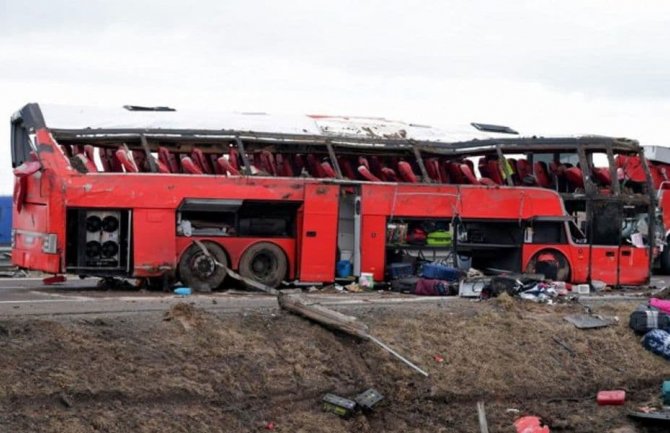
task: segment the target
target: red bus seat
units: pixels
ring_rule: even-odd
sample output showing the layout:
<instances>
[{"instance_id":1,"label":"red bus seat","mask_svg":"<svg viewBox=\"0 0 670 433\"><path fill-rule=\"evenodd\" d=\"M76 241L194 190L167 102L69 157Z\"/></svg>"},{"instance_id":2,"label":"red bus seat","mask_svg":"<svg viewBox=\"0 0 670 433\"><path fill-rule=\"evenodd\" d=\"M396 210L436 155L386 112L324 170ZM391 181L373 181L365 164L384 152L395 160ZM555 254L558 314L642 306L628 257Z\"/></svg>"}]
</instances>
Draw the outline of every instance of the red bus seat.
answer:
<instances>
[{"instance_id":1,"label":"red bus seat","mask_svg":"<svg viewBox=\"0 0 670 433\"><path fill-rule=\"evenodd\" d=\"M362 164L358 167L358 171L364 179L364 180L377 182L381 182L381 180L372 174L369 170L365 165Z\"/></svg>"},{"instance_id":2,"label":"red bus seat","mask_svg":"<svg viewBox=\"0 0 670 433\"><path fill-rule=\"evenodd\" d=\"M646 182L646 176L644 168L639 157L635 156L617 155L615 159L615 163L617 167L623 168L626 178L634 182L641 183Z\"/></svg>"},{"instance_id":3,"label":"red bus seat","mask_svg":"<svg viewBox=\"0 0 670 433\"><path fill-rule=\"evenodd\" d=\"M500 169L500 165L498 160L489 160L487 164L488 166L488 173L490 178L496 183L500 185L504 183Z\"/></svg>"},{"instance_id":4,"label":"red bus seat","mask_svg":"<svg viewBox=\"0 0 670 433\"><path fill-rule=\"evenodd\" d=\"M338 159L338 163L342 172L343 176L348 179L353 180L357 179L356 173L355 173L350 161L347 158L343 157L339 157Z\"/></svg>"},{"instance_id":5,"label":"red bus seat","mask_svg":"<svg viewBox=\"0 0 670 433\"><path fill-rule=\"evenodd\" d=\"M89 159L84 153L80 153L72 157L78 159L81 163L86 169L87 172L98 172L97 167L94 162Z\"/></svg>"},{"instance_id":6,"label":"red bus seat","mask_svg":"<svg viewBox=\"0 0 670 433\"><path fill-rule=\"evenodd\" d=\"M194 174L203 174L203 173L199 166L188 156L183 156L181 159L182 166L184 170L185 173Z\"/></svg>"},{"instance_id":7,"label":"red bus seat","mask_svg":"<svg viewBox=\"0 0 670 433\"><path fill-rule=\"evenodd\" d=\"M121 148L115 151L115 156L119 163L124 168L126 172L138 172L138 169L135 163L129 156L125 149Z\"/></svg>"},{"instance_id":8,"label":"red bus seat","mask_svg":"<svg viewBox=\"0 0 670 433\"><path fill-rule=\"evenodd\" d=\"M405 182L413 183L417 183L418 180L412 169L411 165L405 161L398 161L398 167L399 177Z\"/></svg>"},{"instance_id":9,"label":"red bus seat","mask_svg":"<svg viewBox=\"0 0 670 433\"><path fill-rule=\"evenodd\" d=\"M371 156L369 160L369 168L372 174L381 179L384 180L384 175L382 169L383 166L378 157L379 156Z\"/></svg>"},{"instance_id":10,"label":"red bus seat","mask_svg":"<svg viewBox=\"0 0 670 433\"><path fill-rule=\"evenodd\" d=\"M131 152L132 158L139 172L144 172L149 171L146 162L146 156L144 151L140 150L132 150Z\"/></svg>"},{"instance_id":11,"label":"red bus seat","mask_svg":"<svg viewBox=\"0 0 670 433\"><path fill-rule=\"evenodd\" d=\"M391 182L398 182L398 178L395 171L393 169L386 167L382 167L382 171L386 179L386 181Z\"/></svg>"},{"instance_id":12,"label":"red bus seat","mask_svg":"<svg viewBox=\"0 0 670 433\"><path fill-rule=\"evenodd\" d=\"M358 158L358 163L359 165L363 165L369 170L370 170L370 166L368 161L367 158L361 156L361 157Z\"/></svg>"},{"instance_id":13,"label":"red bus seat","mask_svg":"<svg viewBox=\"0 0 670 433\"><path fill-rule=\"evenodd\" d=\"M325 177L330 178L336 178L336 174L334 170L328 161L321 161L321 166L325 175Z\"/></svg>"},{"instance_id":14,"label":"red bus seat","mask_svg":"<svg viewBox=\"0 0 670 433\"><path fill-rule=\"evenodd\" d=\"M180 171L176 156L170 152L167 148L160 146L158 149L158 160L164 164L172 173L179 173Z\"/></svg>"},{"instance_id":15,"label":"red bus seat","mask_svg":"<svg viewBox=\"0 0 670 433\"><path fill-rule=\"evenodd\" d=\"M191 158L199 167L204 173L208 174L212 174L212 170L210 166L204 153L198 148L194 148L191 154Z\"/></svg>"},{"instance_id":16,"label":"red bus seat","mask_svg":"<svg viewBox=\"0 0 670 433\"><path fill-rule=\"evenodd\" d=\"M483 177L479 179L479 183L486 186L499 186L499 184L498 184L489 178L485 177Z\"/></svg>"},{"instance_id":17,"label":"red bus seat","mask_svg":"<svg viewBox=\"0 0 670 433\"><path fill-rule=\"evenodd\" d=\"M568 182L573 188L584 188L584 183L581 169L576 167L572 167L565 170L565 175Z\"/></svg>"},{"instance_id":18,"label":"red bus seat","mask_svg":"<svg viewBox=\"0 0 670 433\"><path fill-rule=\"evenodd\" d=\"M170 173L170 169L161 161L160 160L156 160L156 164L158 172L161 173Z\"/></svg>"},{"instance_id":19,"label":"red bus seat","mask_svg":"<svg viewBox=\"0 0 670 433\"><path fill-rule=\"evenodd\" d=\"M293 168L290 155L278 154L276 157L278 173L279 176L290 177L294 176Z\"/></svg>"},{"instance_id":20,"label":"red bus seat","mask_svg":"<svg viewBox=\"0 0 670 433\"><path fill-rule=\"evenodd\" d=\"M319 178L323 178L327 176L314 154L308 154L306 157L306 163L307 169L312 177Z\"/></svg>"},{"instance_id":21,"label":"red bus seat","mask_svg":"<svg viewBox=\"0 0 670 433\"><path fill-rule=\"evenodd\" d=\"M439 162L439 166L440 176L442 180L442 183L449 183L451 182L450 177L448 173L447 167L448 161L444 160L445 159L440 159Z\"/></svg>"},{"instance_id":22,"label":"red bus seat","mask_svg":"<svg viewBox=\"0 0 670 433\"><path fill-rule=\"evenodd\" d=\"M488 161L487 157L480 157L478 161L478 169L480 173L481 177L485 177L490 178L489 170L488 165Z\"/></svg>"},{"instance_id":23,"label":"red bus seat","mask_svg":"<svg viewBox=\"0 0 670 433\"><path fill-rule=\"evenodd\" d=\"M598 183L604 186L610 186L612 182L611 175L608 168L600 167L592 167L592 172L595 179Z\"/></svg>"},{"instance_id":24,"label":"red bus seat","mask_svg":"<svg viewBox=\"0 0 670 433\"><path fill-rule=\"evenodd\" d=\"M232 165L229 160L224 157L226 156L221 156L221 157L217 159L217 165L219 168L218 170L223 174L227 174L236 176L240 174L238 170L234 167Z\"/></svg>"},{"instance_id":25,"label":"red bus seat","mask_svg":"<svg viewBox=\"0 0 670 433\"><path fill-rule=\"evenodd\" d=\"M112 164L110 159L108 156L107 149L98 147L96 151L97 151L99 158L101 162L102 168L104 172L112 172L113 170Z\"/></svg>"},{"instance_id":26,"label":"red bus seat","mask_svg":"<svg viewBox=\"0 0 670 433\"><path fill-rule=\"evenodd\" d=\"M469 165L465 163L464 163L460 165L460 169L463 175L466 182L470 184L476 185L480 183L479 182L473 172Z\"/></svg>"},{"instance_id":27,"label":"red bus seat","mask_svg":"<svg viewBox=\"0 0 670 433\"><path fill-rule=\"evenodd\" d=\"M227 161L230 165L232 167L239 172L241 164L240 163L239 157L239 153L237 149L230 147L228 153L229 157Z\"/></svg>"},{"instance_id":28,"label":"red bus seat","mask_svg":"<svg viewBox=\"0 0 670 433\"><path fill-rule=\"evenodd\" d=\"M439 171L439 164L437 158L430 158L424 160L426 170L429 178L436 182L441 183L441 177Z\"/></svg>"},{"instance_id":29,"label":"red bus seat","mask_svg":"<svg viewBox=\"0 0 670 433\"><path fill-rule=\"evenodd\" d=\"M545 188L549 188L551 185L551 181L549 175L547 171L546 163L542 161L538 161L533 164L534 172L535 179L538 185Z\"/></svg>"},{"instance_id":30,"label":"red bus seat","mask_svg":"<svg viewBox=\"0 0 670 433\"><path fill-rule=\"evenodd\" d=\"M519 177L522 182L526 178L530 176L532 176L532 168L529 162L525 159L519 159L516 163L516 169Z\"/></svg>"},{"instance_id":31,"label":"red bus seat","mask_svg":"<svg viewBox=\"0 0 670 433\"><path fill-rule=\"evenodd\" d=\"M274 176L277 174L274 156L271 152L265 150L260 153L260 167L256 167L261 169L269 175Z\"/></svg>"},{"instance_id":32,"label":"red bus seat","mask_svg":"<svg viewBox=\"0 0 670 433\"><path fill-rule=\"evenodd\" d=\"M461 184L465 183L465 179L460 167L460 164L451 161L446 163L447 171L449 175L451 182L457 184Z\"/></svg>"}]
</instances>

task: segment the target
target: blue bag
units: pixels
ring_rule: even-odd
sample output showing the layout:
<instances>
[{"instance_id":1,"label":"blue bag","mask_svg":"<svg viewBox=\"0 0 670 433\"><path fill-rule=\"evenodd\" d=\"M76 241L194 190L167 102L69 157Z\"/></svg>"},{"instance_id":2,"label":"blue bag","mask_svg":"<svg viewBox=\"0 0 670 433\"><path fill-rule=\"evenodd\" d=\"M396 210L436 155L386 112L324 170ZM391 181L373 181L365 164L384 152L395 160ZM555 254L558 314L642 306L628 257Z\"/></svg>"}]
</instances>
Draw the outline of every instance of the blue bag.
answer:
<instances>
[{"instance_id":1,"label":"blue bag","mask_svg":"<svg viewBox=\"0 0 670 433\"><path fill-rule=\"evenodd\" d=\"M461 271L457 269L447 265L439 263L432 262L423 264L421 271L421 277L429 279L434 279L452 281L458 281L461 275Z\"/></svg>"},{"instance_id":2,"label":"blue bag","mask_svg":"<svg viewBox=\"0 0 670 433\"><path fill-rule=\"evenodd\" d=\"M670 333L660 329L653 329L644 335L642 342L645 348L653 353L661 356L670 361Z\"/></svg>"}]
</instances>

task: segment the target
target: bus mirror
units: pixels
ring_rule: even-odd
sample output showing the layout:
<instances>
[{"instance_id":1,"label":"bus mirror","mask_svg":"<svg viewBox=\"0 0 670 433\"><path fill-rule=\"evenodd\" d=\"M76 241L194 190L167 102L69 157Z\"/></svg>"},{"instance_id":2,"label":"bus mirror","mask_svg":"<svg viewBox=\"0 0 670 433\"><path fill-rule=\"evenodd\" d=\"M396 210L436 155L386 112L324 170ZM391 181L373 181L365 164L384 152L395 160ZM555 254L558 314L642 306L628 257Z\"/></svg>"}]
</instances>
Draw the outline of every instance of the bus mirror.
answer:
<instances>
[{"instance_id":1,"label":"bus mirror","mask_svg":"<svg viewBox=\"0 0 670 433\"><path fill-rule=\"evenodd\" d=\"M26 161L14 169L13 172L15 176L20 178L29 176L40 170L41 166L40 162L36 161Z\"/></svg>"}]
</instances>

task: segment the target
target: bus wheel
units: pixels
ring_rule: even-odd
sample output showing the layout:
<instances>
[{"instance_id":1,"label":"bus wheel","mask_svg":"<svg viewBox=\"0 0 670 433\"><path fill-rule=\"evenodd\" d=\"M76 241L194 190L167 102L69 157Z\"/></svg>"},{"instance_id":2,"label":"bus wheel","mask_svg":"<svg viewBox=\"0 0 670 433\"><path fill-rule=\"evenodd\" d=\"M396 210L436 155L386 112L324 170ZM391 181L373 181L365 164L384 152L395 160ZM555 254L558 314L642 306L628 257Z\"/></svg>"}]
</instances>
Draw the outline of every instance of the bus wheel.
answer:
<instances>
[{"instance_id":1,"label":"bus wheel","mask_svg":"<svg viewBox=\"0 0 670 433\"><path fill-rule=\"evenodd\" d=\"M568 260L561 252L554 250L546 249L536 253L527 265L526 272L531 273L536 273L545 274L545 277L557 281L570 281L570 266Z\"/></svg>"},{"instance_id":2,"label":"bus wheel","mask_svg":"<svg viewBox=\"0 0 670 433\"><path fill-rule=\"evenodd\" d=\"M198 245L192 244L183 254L179 262L178 271L181 282L195 291L202 292L208 292L220 286L227 274L226 269L216 264L218 262L228 267L227 257L223 249L217 244L213 242L204 241L202 242L211 256L206 255Z\"/></svg>"},{"instance_id":3,"label":"bus wheel","mask_svg":"<svg viewBox=\"0 0 670 433\"><path fill-rule=\"evenodd\" d=\"M267 286L274 288L278 287L286 275L288 266L286 257L282 249L275 244L267 242L259 242L249 247L243 254L240 260L239 267L239 273L243 276L259 282Z\"/></svg>"}]
</instances>

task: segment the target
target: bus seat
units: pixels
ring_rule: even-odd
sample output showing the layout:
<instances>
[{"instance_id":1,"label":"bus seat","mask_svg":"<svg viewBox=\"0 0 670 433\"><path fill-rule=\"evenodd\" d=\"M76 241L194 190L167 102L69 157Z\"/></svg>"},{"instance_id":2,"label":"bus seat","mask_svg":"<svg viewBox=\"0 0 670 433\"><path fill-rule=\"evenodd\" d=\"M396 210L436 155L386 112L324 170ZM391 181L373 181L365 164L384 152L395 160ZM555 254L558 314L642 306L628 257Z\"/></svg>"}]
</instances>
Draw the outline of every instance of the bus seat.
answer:
<instances>
[{"instance_id":1,"label":"bus seat","mask_svg":"<svg viewBox=\"0 0 670 433\"><path fill-rule=\"evenodd\" d=\"M199 166L188 156L182 156L181 160L182 166L184 170L185 173L196 174L203 174L203 173Z\"/></svg>"},{"instance_id":2,"label":"bus seat","mask_svg":"<svg viewBox=\"0 0 670 433\"><path fill-rule=\"evenodd\" d=\"M208 174L212 174L212 170L210 166L204 153L200 148L194 148L191 154L191 158L199 167L204 173Z\"/></svg>"},{"instance_id":3,"label":"bus seat","mask_svg":"<svg viewBox=\"0 0 670 433\"><path fill-rule=\"evenodd\" d=\"M314 154L308 154L306 157L306 165L309 172L312 177L319 178L323 178L327 176Z\"/></svg>"},{"instance_id":4,"label":"bus seat","mask_svg":"<svg viewBox=\"0 0 670 433\"><path fill-rule=\"evenodd\" d=\"M393 169L386 167L382 167L382 171L385 176L385 180L389 182L398 182L398 178L395 171Z\"/></svg>"},{"instance_id":5,"label":"bus seat","mask_svg":"<svg viewBox=\"0 0 670 433\"><path fill-rule=\"evenodd\" d=\"M381 182L381 180L377 177L373 175L365 165L362 164L358 166L358 171L364 179L364 180L377 182Z\"/></svg>"},{"instance_id":6,"label":"bus seat","mask_svg":"<svg viewBox=\"0 0 670 433\"><path fill-rule=\"evenodd\" d=\"M158 151L158 160L164 164L169 169L171 173L179 173L180 171L176 156L170 152L166 147L159 146Z\"/></svg>"},{"instance_id":7,"label":"bus seat","mask_svg":"<svg viewBox=\"0 0 670 433\"><path fill-rule=\"evenodd\" d=\"M438 168L439 170L442 183L450 183L450 179L447 168L448 161L444 160L446 159L441 158L439 161L439 165Z\"/></svg>"},{"instance_id":8,"label":"bus seat","mask_svg":"<svg viewBox=\"0 0 670 433\"><path fill-rule=\"evenodd\" d=\"M476 185L480 184L473 172L469 165L470 164L464 163L460 165L460 168L466 182L470 184Z\"/></svg>"},{"instance_id":9,"label":"bus seat","mask_svg":"<svg viewBox=\"0 0 670 433\"><path fill-rule=\"evenodd\" d=\"M418 179L414 173L411 166L408 162L404 161L398 161L398 167L399 177L405 182L413 183L417 183Z\"/></svg>"},{"instance_id":10,"label":"bus seat","mask_svg":"<svg viewBox=\"0 0 670 433\"><path fill-rule=\"evenodd\" d=\"M548 173L546 164L542 161L538 161L533 164L533 166L535 179L537 183L540 187L549 188L551 185L551 181Z\"/></svg>"},{"instance_id":11,"label":"bus seat","mask_svg":"<svg viewBox=\"0 0 670 433\"><path fill-rule=\"evenodd\" d=\"M261 152L261 158L262 164L265 170L266 171L273 176L277 176L277 167L274 155L270 152L266 150Z\"/></svg>"},{"instance_id":12,"label":"bus seat","mask_svg":"<svg viewBox=\"0 0 670 433\"><path fill-rule=\"evenodd\" d=\"M73 156L73 158L76 158L85 168L87 172L98 172L97 167L94 162L89 159L84 153L80 153L78 154Z\"/></svg>"},{"instance_id":13,"label":"bus seat","mask_svg":"<svg viewBox=\"0 0 670 433\"><path fill-rule=\"evenodd\" d=\"M371 156L369 160L369 168L372 174L381 179L384 180L384 175L382 169L383 166L380 161L377 155L374 156Z\"/></svg>"},{"instance_id":14,"label":"bus seat","mask_svg":"<svg viewBox=\"0 0 670 433\"><path fill-rule=\"evenodd\" d=\"M97 151L99 158L101 162L102 168L104 172L112 172L113 170L112 165L107 153L107 149L98 147L96 151Z\"/></svg>"},{"instance_id":15,"label":"bus seat","mask_svg":"<svg viewBox=\"0 0 670 433\"><path fill-rule=\"evenodd\" d=\"M240 166L241 166L239 157L239 153L236 148L231 147L229 150L228 154L229 156L228 160L227 160L231 167L235 168L238 172L240 170Z\"/></svg>"},{"instance_id":16,"label":"bus seat","mask_svg":"<svg viewBox=\"0 0 670 433\"><path fill-rule=\"evenodd\" d=\"M490 178L489 170L488 165L488 161L487 157L480 157L478 161L478 169L481 177L485 177Z\"/></svg>"},{"instance_id":17,"label":"bus seat","mask_svg":"<svg viewBox=\"0 0 670 433\"><path fill-rule=\"evenodd\" d=\"M335 172L331 165L328 161L322 161L321 164L320 164L325 175L325 177L330 178L335 178L337 177Z\"/></svg>"},{"instance_id":18,"label":"bus seat","mask_svg":"<svg viewBox=\"0 0 670 433\"><path fill-rule=\"evenodd\" d=\"M522 182L526 178L530 176L532 176L532 168L529 162L525 159L519 159L516 163L516 169L519 177Z\"/></svg>"},{"instance_id":19,"label":"bus seat","mask_svg":"<svg viewBox=\"0 0 670 433\"><path fill-rule=\"evenodd\" d=\"M370 170L370 166L368 161L367 158L361 156L361 157L358 158L358 163L359 165L363 165L366 167L368 171Z\"/></svg>"},{"instance_id":20,"label":"bus seat","mask_svg":"<svg viewBox=\"0 0 670 433\"><path fill-rule=\"evenodd\" d=\"M446 163L447 171L449 175L451 182L457 184L461 184L465 183L465 180L459 164L455 162L451 161Z\"/></svg>"},{"instance_id":21,"label":"bus seat","mask_svg":"<svg viewBox=\"0 0 670 433\"><path fill-rule=\"evenodd\" d=\"M595 179L598 183L604 186L610 186L612 182L611 176L608 168L600 167L592 167L592 172Z\"/></svg>"},{"instance_id":22,"label":"bus seat","mask_svg":"<svg viewBox=\"0 0 670 433\"><path fill-rule=\"evenodd\" d=\"M439 168L439 164L437 158L431 158L424 160L426 170L428 174L429 178L438 183L442 183Z\"/></svg>"},{"instance_id":23,"label":"bus seat","mask_svg":"<svg viewBox=\"0 0 670 433\"><path fill-rule=\"evenodd\" d=\"M95 158L94 156L95 152L95 148L91 145L85 145L84 148L84 153L89 160L95 163Z\"/></svg>"},{"instance_id":24,"label":"bus seat","mask_svg":"<svg viewBox=\"0 0 670 433\"><path fill-rule=\"evenodd\" d=\"M234 167L232 165L229 160L224 157L226 156L222 156L217 159L217 163L218 169L223 174L227 174L236 176L240 174L238 170Z\"/></svg>"},{"instance_id":25,"label":"bus seat","mask_svg":"<svg viewBox=\"0 0 670 433\"><path fill-rule=\"evenodd\" d=\"M293 164L294 172L296 176L302 176L303 170L304 168L305 170L305 158L300 154L296 154L293 158L292 160Z\"/></svg>"},{"instance_id":26,"label":"bus seat","mask_svg":"<svg viewBox=\"0 0 670 433\"><path fill-rule=\"evenodd\" d=\"M475 169L474 164L472 160L466 158L466 159L463 160L463 164L464 162L469 167L471 172L473 175L474 177L474 173Z\"/></svg>"},{"instance_id":27,"label":"bus seat","mask_svg":"<svg viewBox=\"0 0 670 433\"><path fill-rule=\"evenodd\" d=\"M499 186L499 184L498 184L491 179L486 177L483 177L479 179L479 183L482 185L489 186Z\"/></svg>"},{"instance_id":28,"label":"bus seat","mask_svg":"<svg viewBox=\"0 0 670 433\"><path fill-rule=\"evenodd\" d=\"M143 150L132 150L131 152L133 160L135 163L138 169L138 171L143 172L149 171L147 168L146 160L146 156Z\"/></svg>"},{"instance_id":29,"label":"bus seat","mask_svg":"<svg viewBox=\"0 0 670 433\"><path fill-rule=\"evenodd\" d=\"M135 163L125 149L120 148L114 152L115 156L119 163L124 168L126 172L137 172L139 171Z\"/></svg>"},{"instance_id":30,"label":"bus seat","mask_svg":"<svg viewBox=\"0 0 670 433\"><path fill-rule=\"evenodd\" d=\"M348 179L353 180L357 179L356 173L354 171L350 161L347 158L343 157L339 157L338 159L338 163L342 172L343 176Z\"/></svg>"},{"instance_id":31,"label":"bus seat","mask_svg":"<svg viewBox=\"0 0 670 433\"><path fill-rule=\"evenodd\" d=\"M66 157L70 158L71 157L74 155L72 149L70 145L66 144L64 144L60 145L61 148Z\"/></svg>"},{"instance_id":32,"label":"bus seat","mask_svg":"<svg viewBox=\"0 0 670 433\"><path fill-rule=\"evenodd\" d=\"M289 177L293 177L294 175L291 159L290 155L278 154L276 158L278 173L279 176Z\"/></svg>"},{"instance_id":33,"label":"bus seat","mask_svg":"<svg viewBox=\"0 0 670 433\"><path fill-rule=\"evenodd\" d=\"M565 170L566 179L570 185L574 188L584 188L584 183L581 169L576 167L572 167Z\"/></svg>"},{"instance_id":34,"label":"bus seat","mask_svg":"<svg viewBox=\"0 0 670 433\"><path fill-rule=\"evenodd\" d=\"M170 169L161 161L160 160L156 160L156 164L158 172L161 173L170 173Z\"/></svg>"},{"instance_id":35,"label":"bus seat","mask_svg":"<svg viewBox=\"0 0 670 433\"><path fill-rule=\"evenodd\" d=\"M488 168L488 177L498 184L498 185L502 185L504 183L500 169L500 165L498 160L489 160L487 164Z\"/></svg>"},{"instance_id":36,"label":"bus seat","mask_svg":"<svg viewBox=\"0 0 670 433\"><path fill-rule=\"evenodd\" d=\"M615 159L615 163L617 167L623 168L626 178L634 182L642 183L646 182L646 174L642 163L639 157L633 156L617 155Z\"/></svg>"}]
</instances>

